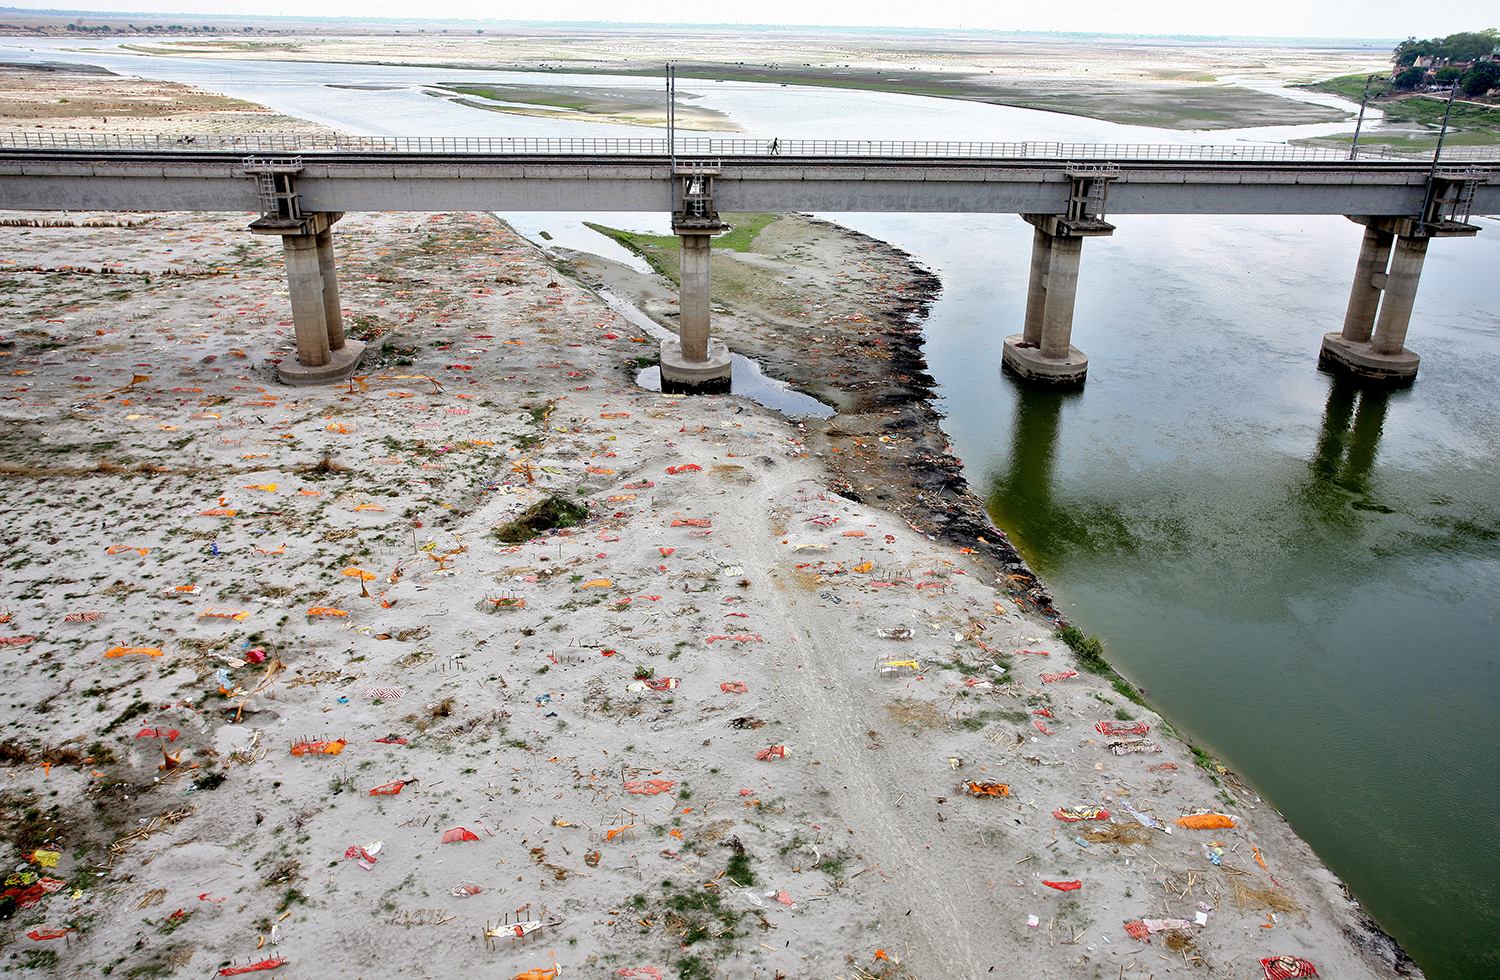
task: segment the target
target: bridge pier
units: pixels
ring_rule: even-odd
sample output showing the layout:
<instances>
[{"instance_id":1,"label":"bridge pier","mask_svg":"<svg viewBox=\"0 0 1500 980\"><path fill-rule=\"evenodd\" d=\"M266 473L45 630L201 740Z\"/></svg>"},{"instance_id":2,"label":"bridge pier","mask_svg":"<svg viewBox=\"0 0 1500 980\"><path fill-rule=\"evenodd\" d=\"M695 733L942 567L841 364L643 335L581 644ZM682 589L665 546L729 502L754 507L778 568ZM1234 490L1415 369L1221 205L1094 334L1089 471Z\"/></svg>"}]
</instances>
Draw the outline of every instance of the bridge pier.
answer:
<instances>
[{"instance_id":1,"label":"bridge pier","mask_svg":"<svg viewBox=\"0 0 1500 980\"><path fill-rule=\"evenodd\" d=\"M711 296L711 238L724 228L712 206L711 187L712 171L701 167L683 167L678 171L684 177L682 207L673 216L673 229L679 239L679 334L676 340L663 340L660 351L661 391L667 394L725 394L730 392L732 383L731 357L726 343L710 336Z\"/></svg>"},{"instance_id":2,"label":"bridge pier","mask_svg":"<svg viewBox=\"0 0 1500 980\"><path fill-rule=\"evenodd\" d=\"M1042 387L1075 387L1085 383L1089 358L1070 341L1083 237L1109 236L1115 228L1098 218L1085 216L1070 220L1056 215L1025 214L1021 217L1034 226L1032 258L1023 333L1004 338L1001 363L1024 380Z\"/></svg>"},{"instance_id":3,"label":"bridge pier","mask_svg":"<svg viewBox=\"0 0 1500 980\"><path fill-rule=\"evenodd\" d=\"M331 233L332 225L342 217L342 212L313 212L292 217L264 216L250 225L252 233L281 236L297 346L297 363L277 365L280 381L296 387L335 383L349 378L363 355L364 343L345 339Z\"/></svg>"},{"instance_id":4,"label":"bridge pier","mask_svg":"<svg viewBox=\"0 0 1500 980\"><path fill-rule=\"evenodd\" d=\"M1465 181L1438 177L1431 179L1423 217L1347 216L1365 229L1342 331L1324 335L1319 358L1320 366L1361 378L1407 384L1417 375L1420 357L1404 346L1428 245L1434 237L1473 237L1480 228L1466 222L1467 212L1459 210L1467 187Z\"/></svg>"}]
</instances>

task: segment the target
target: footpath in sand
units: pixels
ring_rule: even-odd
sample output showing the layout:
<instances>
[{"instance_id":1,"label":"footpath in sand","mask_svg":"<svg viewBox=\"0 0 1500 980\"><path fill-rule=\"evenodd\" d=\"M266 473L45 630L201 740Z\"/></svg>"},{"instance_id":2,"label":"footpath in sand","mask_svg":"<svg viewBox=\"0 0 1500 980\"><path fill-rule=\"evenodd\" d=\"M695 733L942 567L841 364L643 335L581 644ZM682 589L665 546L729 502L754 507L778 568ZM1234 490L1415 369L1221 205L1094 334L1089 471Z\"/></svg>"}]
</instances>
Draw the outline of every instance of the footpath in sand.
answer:
<instances>
[{"instance_id":1,"label":"footpath in sand","mask_svg":"<svg viewBox=\"0 0 1500 980\"><path fill-rule=\"evenodd\" d=\"M1325 977L1390 977L1356 906L1277 814L1229 774L1202 769L1161 718L1076 660L1031 602L1018 602L983 545L923 519L911 501L862 503L836 492L808 431L739 397L667 399L633 383L653 343L490 215L349 215L335 233L348 332L369 340L369 361L352 383L314 390L278 386L273 364L294 355L277 243L246 233L247 215L2 215L0 505L7 516L0 559L0 844L11 867L1 904L5 963L25 977L214 976L256 967L275 977L497 976L821 978L1264 976L1268 956L1305 957ZM865 257L840 268L848 289L808 327L849 345L920 337L888 293L918 283L908 259L845 238ZM816 277L835 253L809 246L802 265ZM1177 820L1205 811L1227 815L1198 830Z\"/></svg>"}]
</instances>

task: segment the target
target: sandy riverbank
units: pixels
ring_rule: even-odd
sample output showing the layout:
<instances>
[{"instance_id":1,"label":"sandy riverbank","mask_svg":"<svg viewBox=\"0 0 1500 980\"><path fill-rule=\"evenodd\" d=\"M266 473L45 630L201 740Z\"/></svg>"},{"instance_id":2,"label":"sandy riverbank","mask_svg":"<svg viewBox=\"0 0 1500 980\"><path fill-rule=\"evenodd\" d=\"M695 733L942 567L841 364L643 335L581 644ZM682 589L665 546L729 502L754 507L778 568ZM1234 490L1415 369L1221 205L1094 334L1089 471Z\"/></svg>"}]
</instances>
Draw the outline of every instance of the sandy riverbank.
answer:
<instances>
[{"instance_id":1,"label":"sandy riverbank","mask_svg":"<svg viewBox=\"0 0 1500 980\"><path fill-rule=\"evenodd\" d=\"M794 355L842 412L813 435L738 397L667 399L632 384L649 342L538 250L488 215L350 215L335 228L347 321L375 357L353 384L316 390L278 387L273 362L293 355L276 244L246 233L247 215L68 215L69 227L36 227L12 213L4 230L0 498L9 517L0 564L4 763L0 836L26 874L7 934L11 963L35 976L210 975L218 968L285 958L272 976L510 976L559 963L569 976L797 977L1260 976L1262 956L1307 957L1328 977L1387 977L1354 904L1279 816L1229 774L1202 770L1160 717L1084 670L1042 617L959 540L927 539L912 500L874 494L887 439L934 438L925 420L839 390L846 370L886 393L901 379L869 368L878 341L919 340L918 297L931 288L908 258L823 226L770 225L765 255L800 291L773 317L753 295L717 322L733 344L765 354L836 341L827 366ZM580 523L508 543L493 534L548 497L588 508ZM1173 821L1205 808L1232 815L1235 827L1194 831ZM519 941L483 933L517 914L548 924ZM1110 818L1071 823L1053 816L1061 807L1109 809ZM834 455L873 468L862 484L830 467ZM841 305L814 311L805 303L838 279ZM970 784L1005 783L1008 796L973 795ZM338 754L293 750L342 740ZM443 843L460 826L477 839Z\"/></svg>"},{"instance_id":2,"label":"sandy riverbank","mask_svg":"<svg viewBox=\"0 0 1500 980\"><path fill-rule=\"evenodd\" d=\"M680 110L699 128L716 129L722 120L696 113L693 102L720 81L740 81L896 92L1049 110L1124 123L1185 130L1304 124L1347 119L1349 112L1289 99L1257 88L1389 69L1388 50L1338 46L1244 45L1164 39L1089 41L956 34L949 36L883 34L860 38L846 33L787 32L747 34L746 29L589 28L581 26L485 36L305 37L262 38L126 39L127 50L160 57L395 65L536 73L536 84L517 86L502 111L538 113L536 88L548 89L547 104L554 104L564 86L545 81L552 74L650 75L657 78L668 61L677 66ZM622 107L594 103L595 94L569 95L567 110L589 117L653 124L654 98Z\"/></svg>"}]
</instances>

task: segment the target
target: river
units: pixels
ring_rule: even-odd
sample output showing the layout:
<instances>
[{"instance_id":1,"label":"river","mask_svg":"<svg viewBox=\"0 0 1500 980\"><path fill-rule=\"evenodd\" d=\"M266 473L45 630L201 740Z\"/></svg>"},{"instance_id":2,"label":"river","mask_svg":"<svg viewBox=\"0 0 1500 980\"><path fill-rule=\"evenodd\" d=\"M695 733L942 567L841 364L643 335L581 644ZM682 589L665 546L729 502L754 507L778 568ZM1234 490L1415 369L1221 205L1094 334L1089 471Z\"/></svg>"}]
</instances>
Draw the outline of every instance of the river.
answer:
<instances>
[{"instance_id":1,"label":"river","mask_svg":"<svg viewBox=\"0 0 1500 980\"><path fill-rule=\"evenodd\" d=\"M1080 627L1103 638L1109 658L1197 743L1220 757L1272 802L1434 980L1500 976L1500 849L1493 846L1500 815L1500 407L1491 393L1500 357L1500 222L1483 218L1478 239L1432 242L1407 343L1424 358L1414 386L1397 392L1363 389L1316 370L1321 334L1340 328L1362 230L1341 217L1115 217L1115 236L1085 243L1073 339L1092 359L1087 387L1075 394L1027 392L1000 372L1000 339L1021 329L1032 230L1016 216L845 214L825 216L908 250L945 284L927 324L927 351L952 442L970 482ZM0 57L87 61L125 72L187 81L357 134L424 136L642 136L641 129L469 111L423 93L422 83L505 76L452 70L158 59L112 53L68 53L80 43L27 41L0 47ZM762 137L1159 142L1272 141L1351 128L1340 124L1189 134L1039 112L899 95L691 81L678 85ZM550 230L556 243L609 251L574 215L514 215L521 231ZM660 88L661 80L552 75L556 83ZM601 220L661 231L666 216L614 215ZM327 87L359 83L395 85L385 92Z\"/></svg>"}]
</instances>

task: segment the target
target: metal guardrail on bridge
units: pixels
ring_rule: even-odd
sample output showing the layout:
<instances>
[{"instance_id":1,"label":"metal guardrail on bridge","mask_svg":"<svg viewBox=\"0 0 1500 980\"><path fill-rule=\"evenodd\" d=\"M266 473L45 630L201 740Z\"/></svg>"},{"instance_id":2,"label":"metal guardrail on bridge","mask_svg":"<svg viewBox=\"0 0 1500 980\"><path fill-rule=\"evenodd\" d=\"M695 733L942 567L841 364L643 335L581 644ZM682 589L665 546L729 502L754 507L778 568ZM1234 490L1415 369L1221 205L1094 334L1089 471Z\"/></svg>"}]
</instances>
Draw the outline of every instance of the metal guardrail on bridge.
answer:
<instances>
[{"instance_id":1,"label":"metal guardrail on bridge","mask_svg":"<svg viewBox=\"0 0 1500 980\"><path fill-rule=\"evenodd\" d=\"M1350 152L1343 148L1273 144L1184 145L1176 144L1095 144L1034 141L1002 142L846 140L778 140L688 137L669 142L665 139L369 137L316 134L193 135L187 136L14 131L0 134L0 149L139 152L234 152L244 154L273 154L319 152L370 152L404 154L667 156L672 149L679 155L718 157L981 159L1109 160L1348 162ZM1369 145L1357 149L1358 161L1432 162L1432 152ZM1443 162L1500 161L1500 147L1449 147L1443 149Z\"/></svg>"}]
</instances>

